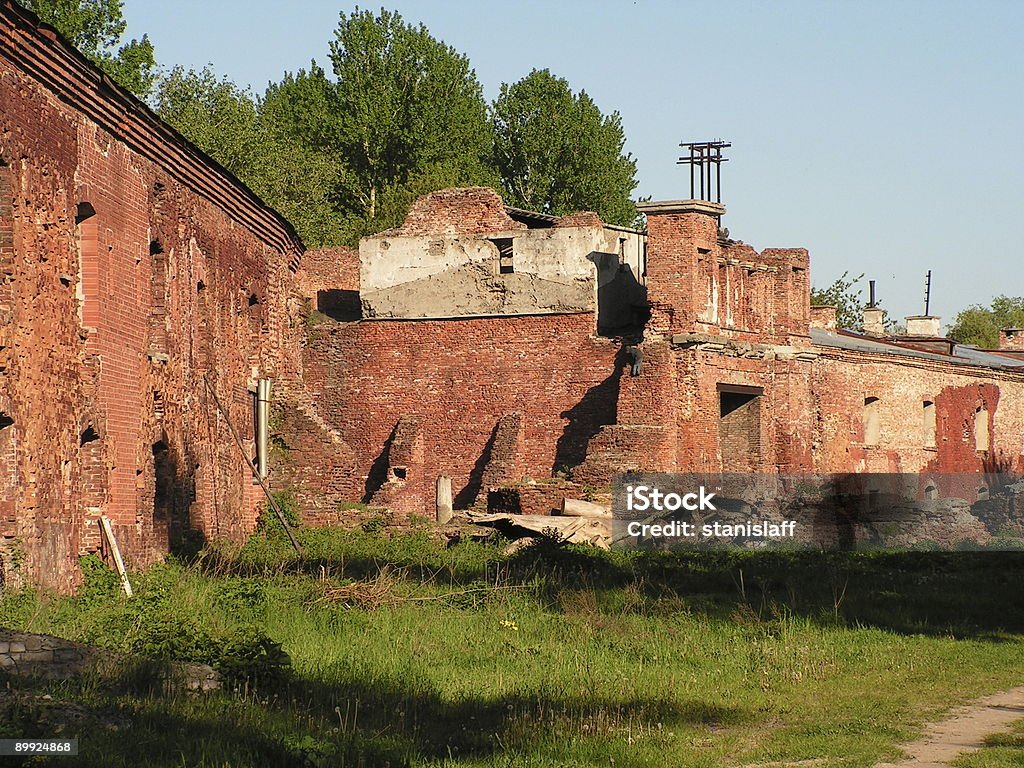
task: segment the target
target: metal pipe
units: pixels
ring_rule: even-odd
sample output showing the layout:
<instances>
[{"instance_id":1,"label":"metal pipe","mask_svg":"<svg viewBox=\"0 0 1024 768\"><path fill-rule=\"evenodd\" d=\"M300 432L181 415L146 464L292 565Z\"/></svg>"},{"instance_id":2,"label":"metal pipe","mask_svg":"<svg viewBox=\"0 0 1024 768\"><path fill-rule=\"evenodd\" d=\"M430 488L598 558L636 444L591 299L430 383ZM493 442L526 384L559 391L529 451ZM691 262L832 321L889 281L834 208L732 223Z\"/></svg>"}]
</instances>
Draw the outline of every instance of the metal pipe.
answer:
<instances>
[{"instance_id":1,"label":"metal pipe","mask_svg":"<svg viewBox=\"0 0 1024 768\"><path fill-rule=\"evenodd\" d=\"M719 148L716 152L716 202L721 203L720 180L721 182L721 149Z\"/></svg>"},{"instance_id":2,"label":"metal pipe","mask_svg":"<svg viewBox=\"0 0 1024 768\"><path fill-rule=\"evenodd\" d=\"M283 527L295 551L301 556L302 550L295 537L291 527L278 502L270 490L266 482L260 476L254 463L248 454L237 431L211 383L207 377L203 375L203 380L209 393L225 421L237 447L241 453L246 464L255 476L269 503ZM267 392L269 398L269 380Z\"/></svg>"},{"instance_id":3,"label":"metal pipe","mask_svg":"<svg viewBox=\"0 0 1024 768\"><path fill-rule=\"evenodd\" d=\"M694 199L695 193L695 178L694 180L695 165L694 148L691 143L690 150L690 158L689 162L690 168L690 199Z\"/></svg>"},{"instance_id":4,"label":"metal pipe","mask_svg":"<svg viewBox=\"0 0 1024 768\"><path fill-rule=\"evenodd\" d=\"M701 148L698 154L699 154L701 167L700 172L700 200L705 200L705 174L704 159L705 157L703 148Z\"/></svg>"},{"instance_id":5,"label":"metal pipe","mask_svg":"<svg viewBox=\"0 0 1024 768\"><path fill-rule=\"evenodd\" d=\"M268 474L269 413L271 379L260 379L257 383L257 392L256 435L257 473L260 479L265 479Z\"/></svg>"},{"instance_id":6,"label":"metal pipe","mask_svg":"<svg viewBox=\"0 0 1024 768\"><path fill-rule=\"evenodd\" d=\"M869 308L874 308L876 304L876 298L875 287L876 283L875 280L869 280Z\"/></svg>"}]
</instances>

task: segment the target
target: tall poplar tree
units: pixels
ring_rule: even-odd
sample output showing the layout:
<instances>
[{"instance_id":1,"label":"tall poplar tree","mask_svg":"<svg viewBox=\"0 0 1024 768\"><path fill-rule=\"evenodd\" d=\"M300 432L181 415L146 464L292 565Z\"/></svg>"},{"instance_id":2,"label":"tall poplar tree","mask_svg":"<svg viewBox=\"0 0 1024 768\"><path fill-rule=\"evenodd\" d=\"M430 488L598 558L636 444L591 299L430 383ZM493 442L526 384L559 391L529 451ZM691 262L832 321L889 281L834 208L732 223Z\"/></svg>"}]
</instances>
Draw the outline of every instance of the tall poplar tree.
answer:
<instances>
[{"instance_id":1,"label":"tall poplar tree","mask_svg":"<svg viewBox=\"0 0 1024 768\"><path fill-rule=\"evenodd\" d=\"M637 212L631 196L636 186L636 160L624 150L625 137L619 113L604 115L584 90L574 95L567 81L546 70L536 70L512 85L504 84L493 107L494 146L493 162L499 173L506 200L514 205L555 215L584 210L595 211L608 223L630 226L636 222Z\"/></svg>"}]
</instances>

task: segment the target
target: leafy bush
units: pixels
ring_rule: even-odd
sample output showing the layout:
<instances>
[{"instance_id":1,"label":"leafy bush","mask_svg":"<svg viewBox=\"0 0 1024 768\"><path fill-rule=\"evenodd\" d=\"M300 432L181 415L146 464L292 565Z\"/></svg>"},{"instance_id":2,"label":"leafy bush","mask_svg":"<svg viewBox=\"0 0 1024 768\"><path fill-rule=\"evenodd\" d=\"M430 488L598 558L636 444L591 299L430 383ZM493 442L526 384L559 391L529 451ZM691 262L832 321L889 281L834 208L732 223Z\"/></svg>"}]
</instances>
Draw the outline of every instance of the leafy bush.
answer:
<instances>
[{"instance_id":1,"label":"leafy bush","mask_svg":"<svg viewBox=\"0 0 1024 768\"><path fill-rule=\"evenodd\" d=\"M300 527L299 504L294 490L289 488L281 491L272 492L271 496L290 527L294 529ZM268 500L264 505L258 520L256 530L257 534L269 539L285 537L285 531L272 503Z\"/></svg>"},{"instance_id":2,"label":"leafy bush","mask_svg":"<svg viewBox=\"0 0 1024 768\"><path fill-rule=\"evenodd\" d=\"M96 554L88 554L79 558L79 567L83 575L83 584L78 593L79 597L87 606L99 602L107 602L121 590L121 584L119 575L109 567Z\"/></svg>"}]
</instances>

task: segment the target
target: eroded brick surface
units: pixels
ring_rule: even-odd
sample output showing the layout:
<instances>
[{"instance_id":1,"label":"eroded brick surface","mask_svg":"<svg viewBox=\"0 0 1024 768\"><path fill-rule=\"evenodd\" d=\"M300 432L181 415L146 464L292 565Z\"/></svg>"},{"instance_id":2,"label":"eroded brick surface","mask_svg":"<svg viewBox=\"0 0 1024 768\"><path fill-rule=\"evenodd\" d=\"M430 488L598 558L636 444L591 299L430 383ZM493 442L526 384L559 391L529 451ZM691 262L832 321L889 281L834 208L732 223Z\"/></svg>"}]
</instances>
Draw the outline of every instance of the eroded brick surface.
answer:
<instances>
[{"instance_id":1,"label":"eroded brick surface","mask_svg":"<svg viewBox=\"0 0 1024 768\"><path fill-rule=\"evenodd\" d=\"M473 234L526 229L526 225L513 220L506 211L504 202L494 190L484 187L472 187L441 190L422 196L413 203L402 225L381 233L385 236L413 236L435 234Z\"/></svg>"},{"instance_id":2,"label":"eroded brick surface","mask_svg":"<svg viewBox=\"0 0 1024 768\"><path fill-rule=\"evenodd\" d=\"M365 500L383 501L380 489L386 482L388 501L403 513L434 516L434 485L437 475L450 475L457 509L473 503L481 490L492 450L506 466L501 475L524 474L546 478L557 468L582 462L589 440L605 424L614 423L620 371L616 365L619 344L592 336L592 313L553 316L479 318L454 321L378 321L349 324L323 323L312 328L305 349L306 380L310 391L317 393L317 409L353 450ZM521 414L523 454L512 460L519 431L503 420L512 412ZM395 478L389 468L405 466L406 478Z\"/></svg>"},{"instance_id":3,"label":"eroded brick surface","mask_svg":"<svg viewBox=\"0 0 1024 768\"><path fill-rule=\"evenodd\" d=\"M17 552L27 579L64 590L77 580L76 561L81 553L104 550L97 522L100 515L109 517L127 563L141 566L162 556L174 536L241 537L253 529L259 493L228 428L228 418L238 431L246 452L252 450L253 426L250 383L254 378L298 374L296 345L284 343L294 331L287 303L299 245L285 225L264 212L250 219L245 212L267 210L220 171L168 159L185 149L157 132L154 119L140 107L124 112L129 97L105 90L91 67L32 26L31 19L5 7L0 15L3 33L18 41L18 62L0 49L0 445L0 536L8 553ZM69 91L53 92L46 83L53 71L65 78ZM227 419L213 402L214 392L227 413Z\"/></svg>"},{"instance_id":4,"label":"eroded brick surface","mask_svg":"<svg viewBox=\"0 0 1024 768\"><path fill-rule=\"evenodd\" d=\"M269 484L292 493L307 524L355 524L377 512L351 502L390 507L396 522L434 515L437 476L450 476L456 509L482 504L493 487L515 485L501 503L526 513L551 511L563 495L606 484L617 471L915 472L941 496L983 494L997 471L1024 471L1024 371L951 359L943 339L904 343L921 355L842 346L833 311L810 309L809 255L798 248L756 250L719 232L716 205L650 204L646 252L643 233L605 229L594 214L578 213L556 220L507 210L497 193L485 188L439 190L416 201L401 227L363 242L389 243L376 277L448 248L486 250L489 280L522 283L515 302L463 302L451 273L430 274L429 307L361 320L360 259L350 248L305 252L288 225L222 171L209 165L129 95L104 83L94 68L19 10L2 6L0 62L0 577L17 561L21 578L65 590L75 585L78 555L104 549L96 520L109 516L129 565L147 564L190 535L239 539L253 530L262 496L245 461L254 454L253 386L259 378L273 380L274 435ZM539 262L528 259L527 240L560 242L545 281L581 278L586 300L546 304L535 289ZM629 311L600 327L617 338L597 336L598 320L613 300ZM1024 333L1003 333L1004 360L1011 361ZM1012 526L1020 504L999 501L994 511Z\"/></svg>"}]
</instances>

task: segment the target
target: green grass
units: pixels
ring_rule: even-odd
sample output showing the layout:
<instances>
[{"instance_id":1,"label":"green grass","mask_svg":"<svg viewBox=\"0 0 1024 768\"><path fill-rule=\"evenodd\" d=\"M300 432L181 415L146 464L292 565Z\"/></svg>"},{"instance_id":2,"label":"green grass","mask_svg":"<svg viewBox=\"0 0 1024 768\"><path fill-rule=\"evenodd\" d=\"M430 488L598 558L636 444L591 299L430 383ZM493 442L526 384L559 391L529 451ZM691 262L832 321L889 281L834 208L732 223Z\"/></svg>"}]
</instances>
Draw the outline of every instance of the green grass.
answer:
<instances>
[{"instance_id":1,"label":"green grass","mask_svg":"<svg viewBox=\"0 0 1024 768\"><path fill-rule=\"evenodd\" d=\"M1024 662L1024 604L1019 595L1024 559L1017 553L787 554L598 552L549 542L506 558L500 547L469 542L447 549L423 533L390 536L373 528L369 531L299 530L305 556L290 553L282 533L271 528L242 547L210 547L191 563L170 563L133 576L137 595L131 602L118 594L117 578L87 562L88 583L76 598L57 598L25 592L0 599L0 625L49 633L152 656L207 661L228 673L231 689L202 698L156 693L137 672L30 686L19 681L13 695L1 700L0 737L79 734L82 765L91 766L509 766L730 766L823 758L833 765L867 766L898 755L894 745L916 735L918 726L954 704L1019 683ZM287 668L275 654L278 644L291 659Z\"/></svg>"},{"instance_id":2,"label":"green grass","mask_svg":"<svg viewBox=\"0 0 1024 768\"><path fill-rule=\"evenodd\" d=\"M954 762L955 768L1021 768L1024 764L1024 718L1016 723L1010 733L991 736L985 739L985 747L979 751L959 757Z\"/></svg>"}]
</instances>

